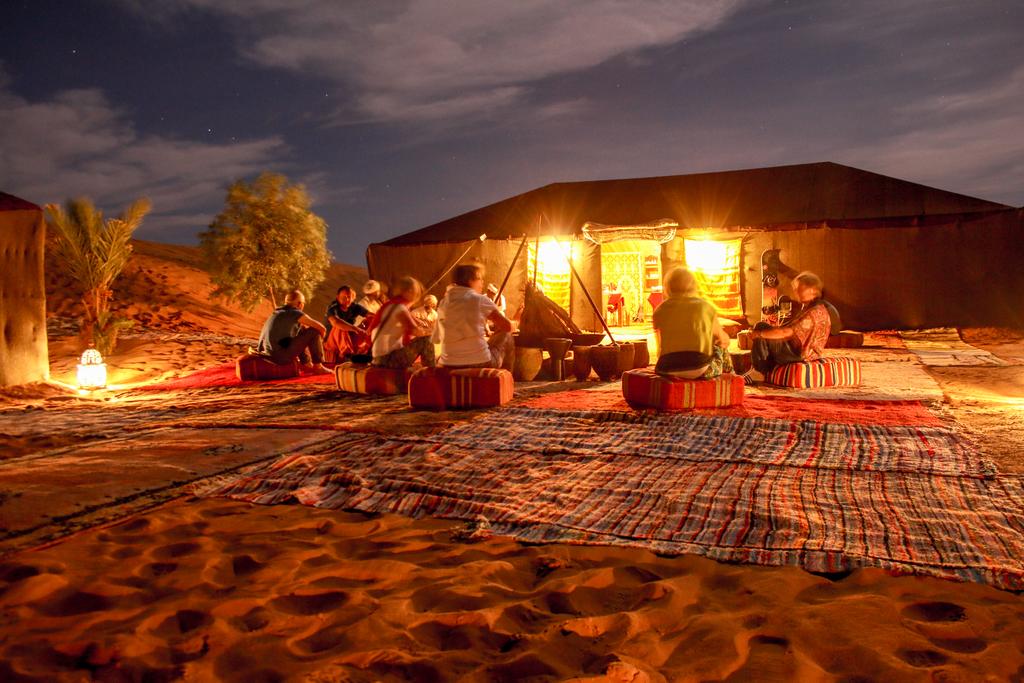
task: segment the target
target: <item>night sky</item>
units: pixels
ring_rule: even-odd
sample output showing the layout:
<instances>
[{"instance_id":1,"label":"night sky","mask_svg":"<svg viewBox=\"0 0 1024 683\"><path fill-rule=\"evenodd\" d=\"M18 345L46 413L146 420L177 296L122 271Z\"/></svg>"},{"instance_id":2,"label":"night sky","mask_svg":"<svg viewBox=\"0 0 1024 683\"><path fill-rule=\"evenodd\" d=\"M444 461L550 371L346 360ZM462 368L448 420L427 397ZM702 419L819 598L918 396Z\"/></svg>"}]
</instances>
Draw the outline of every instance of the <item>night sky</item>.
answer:
<instances>
[{"instance_id":1,"label":"night sky","mask_svg":"<svg viewBox=\"0 0 1024 683\"><path fill-rule=\"evenodd\" d=\"M140 238L190 244L221 208L228 183L270 169L306 184L329 227L329 244L339 262L362 263L365 246L551 182L677 174L829 160L1017 206L1024 204L1024 1L879 0L766 2L683 0L620 3L607 0L424 0L353 2L334 0L6 0L0 13L0 189L40 204L87 194L111 214L139 195L150 196L155 209L138 234Z\"/></svg>"}]
</instances>

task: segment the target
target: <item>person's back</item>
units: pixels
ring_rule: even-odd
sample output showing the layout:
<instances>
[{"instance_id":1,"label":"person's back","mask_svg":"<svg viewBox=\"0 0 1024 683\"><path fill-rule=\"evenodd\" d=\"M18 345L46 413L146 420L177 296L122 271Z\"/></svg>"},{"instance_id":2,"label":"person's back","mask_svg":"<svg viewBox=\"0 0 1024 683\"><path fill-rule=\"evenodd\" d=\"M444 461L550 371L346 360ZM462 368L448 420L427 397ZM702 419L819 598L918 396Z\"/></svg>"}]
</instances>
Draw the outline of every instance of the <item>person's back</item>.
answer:
<instances>
[{"instance_id":1,"label":"person's back","mask_svg":"<svg viewBox=\"0 0 1024 683\"><path fill-rule=\"evenodd\" d=\"M661 347L660 354L680 352L696 352L710 356L713 350L714 326L717 316L714 306L705 300L695 296L675 296L664 300L654 313L653 322L654 328L660 331Z\"/></svg>"},{"instance_id":2,"label":"person's back","mask_svg":"<svg viewBox=\"0 0 1024 683\"><path fill-rule=\"evenodd\" d=\"M439 305L437 312L437 336L441 346L440 364L447 366L459 366L474 365L487 362L491 359L486 336L486 320L497 308L494 302L469 287L457 285L451 288Z\"/></svg>"},{"instance_id":3,"label":"person's back","mask_svg":"<svg viewBox=\"0 0 1024 683\"><path fill-rule=\"evenodd\" d=\"M305 313L300 309L287 304L274 310L265 322L260 335L257 350L260 354L269 355L282 348L281 341L285 339L290 339L298 334L300 326L298 322Z\"/></svg>"}]
</instances>

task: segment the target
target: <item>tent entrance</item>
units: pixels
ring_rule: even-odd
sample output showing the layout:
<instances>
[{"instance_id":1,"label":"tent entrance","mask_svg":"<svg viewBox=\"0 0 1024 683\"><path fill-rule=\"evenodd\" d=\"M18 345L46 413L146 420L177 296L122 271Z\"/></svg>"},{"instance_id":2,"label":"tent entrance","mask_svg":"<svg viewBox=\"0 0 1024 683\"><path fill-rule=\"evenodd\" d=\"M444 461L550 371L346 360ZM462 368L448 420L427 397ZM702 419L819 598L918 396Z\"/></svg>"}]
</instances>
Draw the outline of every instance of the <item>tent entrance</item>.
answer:
<instances>
[{"instance_id":1,"label":"tent entrance","mask_svg":"<svg viewBox=\"0 0 1024 683\"><path fill-rule=\"evenodd\" d=\"M685 238L684 245L686 265L696 277L703 297L712 303L717 309L720 316L739 319L743 318L743 309L741 297L741 275L740 264L742 238L727 239Z\"/></svg>"},{"instance_id":2,"label":"tent entrance","mask_svg":"<svg viewBox=\"0 0 1024 683\"><path fill-rule=\"evenodd\" d=\"M654 309L662 298L661 246L659 241L652 239L620 239L601 243L601 272L603 301L609 325L620 326L649 323Z\"/></svg>"},{"instance_id":3,"label":"tent entrance","mask_svg":"<svg viewBox=\"0 0 1024 683\"><path fill-rule=\"evenodd\" d=\"M567 256L572 255L574 265L578 265L578 253L571 238L560 240L550 237L540 238L539 243L532 241L528 243L527 278L532 281L536 272L536 284L544 295L564 309L567 313L571 313L572 275Z\"/></svg>"}]
</instances>

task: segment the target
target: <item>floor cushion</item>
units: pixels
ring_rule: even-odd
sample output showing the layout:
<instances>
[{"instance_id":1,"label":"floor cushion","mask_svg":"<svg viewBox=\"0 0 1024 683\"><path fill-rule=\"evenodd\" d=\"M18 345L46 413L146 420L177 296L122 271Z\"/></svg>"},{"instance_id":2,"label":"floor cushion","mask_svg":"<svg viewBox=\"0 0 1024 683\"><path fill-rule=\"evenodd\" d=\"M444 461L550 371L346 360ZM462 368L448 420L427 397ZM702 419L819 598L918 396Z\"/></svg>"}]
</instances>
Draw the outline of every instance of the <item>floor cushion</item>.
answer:
<instances>
[{"instance_id":1,"label":"floor cushion","mask_svg":"<svg viewBox=\"0 0 1024 683\"><path fill-rule=\"evenodd\" d=\"M863 346L864 337L863 333L850 330L844 330L839 333L829 336L826 344L826 348L858 348ZM752 338L749 330L743 330L736 336L738 347L742 350L750 350L752 347Z\"/></svg>"},{"instance_id":2,"label":"floor cushion","mask_svg":"<svg viewBox=\"0 0 1024 683\"><path fill-rule=\"evenodd\" d=\"M826 357L814 360L776 366L766 377L766 382L779 386L798 388L815 388L849 386L859 386L861 378L860 361L854 358Z\"/></svg>"},{"instance_id":3,"label":"floor cushion","mask_svg":"<svg viewBox=\"0 0 1024 683\"><path fill-rule=\"evenodd\" d=\"M298 363L278 364L264 356L256 354L246 354L237 358L235 363L236 375L241 381L250 381L292 378L299 375Z\"/></svg>"},{"instance_id":4,"label":"floor cushion","mask_svg":"<svg viewBox=\"0 0 1024 683\"><path fill-rule=\"evenodd\" d=\"M623 373L621 381L623 398L633 407L666 410L683 410L697 408L710 408L731 406L744 403L744 382L742 376L731 374L724 374L717 378L702 380L692 380L662 376L657 374L651 369L636 369Z\"/></svg>"},{"instance_id":5,"label":"floor cushion","mask_svg":"<svg viewBox=\"0 0 1024 683\"><path fill-rule=\"evenodd\" d=\"M513 398L514 382L512 373L503 369L481 368L465 369L423 368L414 374L409 381L409 403L414 408L437 410L492 407L506 404Z\"/></svg>"},{"instance_id":6,"label":"floor cushion","mask_svg":"<svg viewBox=\"0 0 1024 683\"><path fill-rule=\"evenodd\" d=\"M335 374L336 386L340 391L368 395L395 395L405 393L408 385L410 370L385 368L370 365L347 362L335 367Z\"/></svg>"}]
</instances>

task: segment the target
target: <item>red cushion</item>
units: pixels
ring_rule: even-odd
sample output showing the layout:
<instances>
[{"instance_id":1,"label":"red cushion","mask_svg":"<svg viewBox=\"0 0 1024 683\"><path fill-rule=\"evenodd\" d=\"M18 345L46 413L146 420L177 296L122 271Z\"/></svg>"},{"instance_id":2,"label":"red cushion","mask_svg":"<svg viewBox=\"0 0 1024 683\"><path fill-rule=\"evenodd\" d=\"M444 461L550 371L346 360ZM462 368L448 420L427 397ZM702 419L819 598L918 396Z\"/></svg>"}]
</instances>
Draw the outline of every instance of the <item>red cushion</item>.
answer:
<instances>
[{"instance_id":1,"label":"red cushion","mask_svg":"<svg viewBox=\"0 0 1024 683\"><path fill-rule=\"evenodd\" d=\"M780 386L796 388L817 388L841 386L856 386L860 384L861 373L860 362L854 358L826 357L814 360L776 366L766 377L767 382Z\"/></svg>"},{"instance_id":2,"label":"red cushion","mask_svg":"<svg viewBox=\"0 0 1024 683\"><path fill-rule=\"evenodd\" d=\"M299 372L297 363L278 364L264 356L252 354L245 354L236 359L236 376L243 381L269 380L290 378L298 376Z\"/></svg>"},{"instance_id":3,"label":"red cushion","mask_svg":"<svg viewBox=\"0 0 1024 683\"><path fill-rule=\"evenodd\" d=\"M662 410L683 410L697 408L714 408L742 404L744 397L744 382L741 376L730 374L724 374L717 378L704 380L692 380L658 375L651 369L635 369L622 374L622 395L632 407L647 407Z\"/></svg>"},{"instance_id":4,"label":"red cushion","mask_svg":"<svg viewBox=\"0 0 1024 683\"><path fill-rule=\"evenodd\" d=\"M405 393L407 389L410 371L406 369L394 369L351 363L344 363L335 367L335 373L336 385L339 390L353 393L369 395L393 395Z\"/></svg>"},{"instance_id":5,"label":"red cushion","mask_svg":"<svg viewBox=\"0 0 1024 683\"><path fill-rule=\"evenodd\" d=\"M411 407L436 410L492 407L507 404L514 396L514 382L512 373L504 369L481 368L465 369L423 368L415 373L409 381L409 399Z\"/></svg>"}]
</instances>

